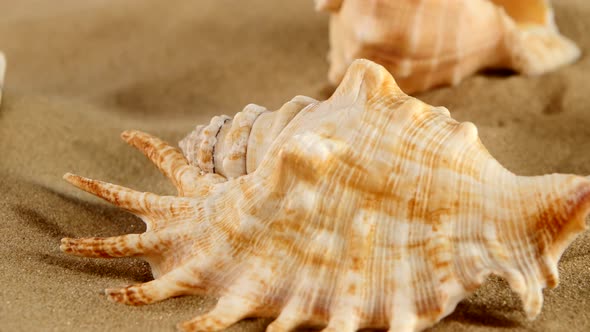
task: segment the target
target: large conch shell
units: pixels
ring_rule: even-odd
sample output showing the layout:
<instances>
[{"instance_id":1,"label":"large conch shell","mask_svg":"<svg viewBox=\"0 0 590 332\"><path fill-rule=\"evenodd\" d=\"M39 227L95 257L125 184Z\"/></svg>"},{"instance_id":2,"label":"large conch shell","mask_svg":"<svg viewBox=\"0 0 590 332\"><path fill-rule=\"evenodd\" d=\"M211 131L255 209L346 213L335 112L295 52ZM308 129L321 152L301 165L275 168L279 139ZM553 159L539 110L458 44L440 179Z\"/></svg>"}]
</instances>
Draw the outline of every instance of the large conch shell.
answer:
<instances>
[{"instance_id":1,"label":"large conch shell","mask_svg":"<svg viewBox=\"0 0 590 332\"><path fill-rule=\"evenodd\" d=\"M573 42L559 34L554 21L552 8L548 0L376 0L316 0L316 9L331 12L330 26L329 79L332 84L338 84L353 59L364 58L379 62L392 73L401 89L407 93L413 93L448 84L456 85L464 78L483 68L509 68L526 75L542 74L574 61L580 56L580 50Z\"/></svg>"},{"instance_id":2,"label":"large conch shell","mask_svg":"<svg viewBox=\"0 0 590 332\"><path fill-rule=\"evenodd\" d=\"M0 106L2 102L2 93L4 85L4 81L6 68L6 60L4 55L1 51L0 54Z\"/></svg>"},{"instance_id":3,"label":"large conch shell","mask_svg":"<svg viewBox=\"0 0 590 332\"><path fill-rule=\"evenodd\" d=\"M526 313L531 319L539 314L543 301L542 288L558 285L557 262L567 246L585 227L584 217L590 212L590 180L582 176L556 174L530 177L517 176L502 167L484 148L472 123L454 121L445 107L433 107L403 93L385 68L364 59L353 62L341 85L330 99L319 103L299 96L273 115L251 106L233 122L242 124L243 130L225 128L226 138L217 137L227 119L221 118L200 131L212 130L218 139L202 145L215 151L217 144L226 144L224 156L241 156L240 146L247 155L254 147L233 142L247 140L267 148L243 173L230 180L211 168L208 173L189 163L180 151L145 133L130 130L122 135L127 142L141 150L177 186L180 196L158 196L66 173L65 180L139 216L148 225L145 233L103 238L62 239L61 248L66 253L89 257L141 256L151 264L154 281L105 291L109 300L134 305L146 304L185 294L214 294L220 300L210 312L178 325L184 331L220 331L248 316L277 317L267 328L268 332L290 331L302 325L320 326L325 331L349 332L364 328L388 328L391 332L421 331L452 312L459 301L475 290L491 272L503 277L520 296ZM263 140L268 133L273 142Z\"/></svg>"}]
</instances>

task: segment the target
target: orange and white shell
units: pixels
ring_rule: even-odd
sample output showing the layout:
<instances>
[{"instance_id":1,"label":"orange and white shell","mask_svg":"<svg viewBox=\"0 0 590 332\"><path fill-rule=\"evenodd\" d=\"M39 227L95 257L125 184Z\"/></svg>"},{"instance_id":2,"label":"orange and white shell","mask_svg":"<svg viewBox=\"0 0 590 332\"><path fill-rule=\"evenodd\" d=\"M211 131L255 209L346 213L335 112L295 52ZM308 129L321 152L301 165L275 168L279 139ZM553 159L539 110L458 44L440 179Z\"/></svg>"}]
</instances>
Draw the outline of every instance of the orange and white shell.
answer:
<instances>
[{"instance_id":1,"label":"orange and white shell","mask_svg":"<svg viewBox=\"0 0 590 332\"><path fill-rule=\"evenodd\" d=\"M441 85L456 85L464 78L484 68L508 68L525 75L535 75L544 73L575 61L580 55L580 50L573 42L559 34L553 18L553 11L548 0L316 0L316 9L331 12L330 26L329 81L337 85L354 59L365 58L383 65L392 73L401 89L407 93L419 92Z\"/></svg>"},{"instance_id":2,"label":"orange and white shell","mask_svg":"<svg viewBox=\"0 0 590 332\"><path fill-rule=\"evenodd\" d=\"M484 148L472 123L454 121L445 107L433 107L403 93L385 68L366 60L355 60L334 95L322 103L299 97L286 104L272 120L252 105L224 131L236 134L218 136L226 117L198 130L218 132L206 144L197 138L198 148L215 153L216 147L226 151L213 161L236 178L226 177L190 164L180 151L157 138L133 130L121 135L130 144L140 149L177 186L180 196L159 196L69 174L64 177L71 183L139 216L147 225L147 232L106 238L62 238L61 251L85 257L140 256L150 263L155 280L149 282L105 291L109 300L134 305L146 304L185 294L212 294L220 299L210 312L178 325L183 331L220 331L246 317L273 317L267 332L291 331L300 326L316 326L332 332L350 332L365 328L385 328L392 332L422 331L452 312L459 301L475 290L491 272L504 278L521 298L526 314L532 319L542 310L542 288L558 285L557 263L564 250L585 227L584 219L590 211L590 180L582 176L557 174L530 177L518 176L503 168ZM262 145L265 152L257 151L250 167L248 153ZM209 168L214 171L205 154L198 155ZM273 142L263 140L267 133Z\"/></svg>"}]
</instances>

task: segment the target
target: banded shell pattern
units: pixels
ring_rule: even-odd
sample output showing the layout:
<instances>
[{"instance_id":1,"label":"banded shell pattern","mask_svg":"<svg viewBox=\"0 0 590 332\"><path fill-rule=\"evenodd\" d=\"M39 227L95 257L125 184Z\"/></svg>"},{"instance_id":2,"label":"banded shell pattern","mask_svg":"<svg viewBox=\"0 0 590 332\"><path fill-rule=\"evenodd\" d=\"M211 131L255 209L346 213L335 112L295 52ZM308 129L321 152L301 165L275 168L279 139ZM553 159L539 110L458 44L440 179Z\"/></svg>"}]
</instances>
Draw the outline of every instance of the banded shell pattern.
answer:
<instances>
[{"instance_id":1,"label":"banded shell pattern","mask_svg":"<svg viewBox=\"0 0 590 332\"><path fill-rule=\"evenodd\" d=\"M521 298L526 315L531 319L539 314L543 301L542 288L558 285L557 262L567 246L585 227L584 219L590 211L590 179L573 175L518 176L505 169L484 148L472 123L454 121L445 107L433 107L403 93L385 68L366 60L354 61L334 95L322 103L299 96L274 113L251 105L235 119L217 118L184 141L185 151L192 151L198 166L190 164L182 153L159 139L134 130L123 133L123 139L143 152L178 188L179 196L160 196L66 173L65 180L139 216L147 224L147 232L106 238L62 238L61 251L87 257L139 256L149 262L155 279L145 283L104 291L110 300L132 305L148 304L184 294L209 294L220 298L211 311L179 325L183 331L220 331L246 317L271 317L276 319L266 328L268 332L292 331L300 326L317 326L326 331L349 332L364 328L385 328L392 332L422 331L453 311L459 301L475 290L491 272L504 278ZM217 144L225 145L221 154L216 150Z\"/></svg>"}]
</instances>

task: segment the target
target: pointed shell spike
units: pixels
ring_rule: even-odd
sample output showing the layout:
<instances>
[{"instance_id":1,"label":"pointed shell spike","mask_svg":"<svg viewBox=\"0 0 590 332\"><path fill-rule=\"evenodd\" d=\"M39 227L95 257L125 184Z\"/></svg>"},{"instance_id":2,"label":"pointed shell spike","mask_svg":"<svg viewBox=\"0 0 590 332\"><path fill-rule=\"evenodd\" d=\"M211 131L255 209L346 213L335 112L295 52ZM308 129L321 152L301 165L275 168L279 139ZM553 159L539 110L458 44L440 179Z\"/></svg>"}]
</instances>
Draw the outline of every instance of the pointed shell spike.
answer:
<instances>
[{"instance_id":1,"label":"pointed shell spike","mask_svg":"<svg viewBox=\"0 0 590 332\"><path fill-rule=\"evenodd\" d=\"M318 11L338 11L342 3L345 0L315 0L315 9Z\"/></svg>"}]
</instances>

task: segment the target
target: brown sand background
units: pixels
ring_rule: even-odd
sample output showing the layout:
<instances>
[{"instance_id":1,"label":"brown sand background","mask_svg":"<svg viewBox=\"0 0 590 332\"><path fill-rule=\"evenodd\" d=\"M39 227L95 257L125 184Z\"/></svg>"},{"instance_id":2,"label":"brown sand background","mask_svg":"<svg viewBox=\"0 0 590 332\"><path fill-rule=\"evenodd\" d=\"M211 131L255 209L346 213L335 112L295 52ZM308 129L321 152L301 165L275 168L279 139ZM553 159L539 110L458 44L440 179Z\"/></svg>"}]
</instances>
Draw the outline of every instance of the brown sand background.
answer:
<instances>
[{"instance_id":1,"label":"brown sand background","mask_svg":"<svg viewBox=\"0 0 590 332\"><path fill-rule=\"evenodd\" d=\"M121 131L132 128L144 130L174 143L197 124L207 122L213 114L234 114L251 101L274 109L297 94L326 99L330 90L326 88L327 16L314 13L312 0L288 1L155 1L151 0L107 1L0 1L0 48L8 57L6 89L0 115L0 331L173 331L176 323L211 309L216 299L192 296L177 298L138 308L111 303L99 294L103 289L151 280L147 264L135 259L104 260L69 257L58 251L60 237L107 236L144 231L140 220L66 184L60 177L68 171L156 193L173 194L175 190L142 155L118 139ZM517 173L530 175L554 172L590 174L590 56L590 3L586 0L555 1L557 21L563 33L580 44L586 55L579 63L542 77L480 76L465 80L461 85L421 94L420 98L434 105L446 105L457 120L475 122L485 145L505 166ZM545 291L545 304L541 314L533 323L525 320L520 302L503 281L493 277L475 295L459 304L457 311L429 331L590 331L590 233L586 232L563 255L560 265L561 284L557 289ZM227 331L263 331L269 320L253 319L239 323Z\"/></svg>"}]
</instances>

